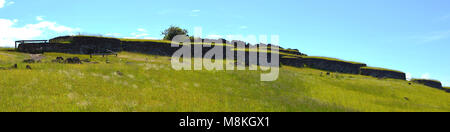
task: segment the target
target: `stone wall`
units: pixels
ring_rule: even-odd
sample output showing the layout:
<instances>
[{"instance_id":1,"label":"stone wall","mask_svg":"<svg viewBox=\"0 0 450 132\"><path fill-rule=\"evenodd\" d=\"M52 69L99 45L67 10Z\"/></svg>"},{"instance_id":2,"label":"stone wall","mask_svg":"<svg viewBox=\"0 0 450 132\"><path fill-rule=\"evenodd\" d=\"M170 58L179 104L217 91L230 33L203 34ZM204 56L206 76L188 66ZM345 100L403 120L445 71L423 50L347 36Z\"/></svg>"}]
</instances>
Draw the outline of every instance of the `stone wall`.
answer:
<instances>
[{"instance_id":1,"label":"stone wall","mask_svg":"<svg viewBox=\"0 0 450 132\"><path fill-rule=\"evenodd\" d=\"M147 42L127 41L123 41L122 44L123 51L140 53L156 55L165 56L171 56L178 50L183 46L181 44L177 47L172 47L171 44L162 42ZM223 53L224 57L230 52L226 52L226 46L219 46L201 47L201 51L200 50L195 50L196 46L191 46L191 56L194 57L195 53L196 52L200 53L200 52L204 55L209 51L214 48L219 48L223 49Z\"/></svg>"},{"instance_id":2,"label":"stone wall","mask_svg":"<svg viewBox=\"0 0 450 132\"><path fill-rule=\"evenodd\" d=\"M57 52L79 54L88 54L105 53L125 51L164 56L171 56L182 47L172 47L170 43L153 41L122 41L118 39L101 37L81 36L63 36L49 40L53 43L41 44L21 44L17 50L30 53ZM336 59L329 59L318 57L306 57L306 55L296 50L286 50L280 47L276 46L276 48L280 48L280 52L297 55L298 56L291 56L279 55L280 64L297 67L308 67L333 72L353 74L359 74L383 78L392 78L405 80L405 74L400 72L396 72L376 70L361 69L362 67L366 67L366 64L349 62L345 61L340 61ZM237 45L238 41L231 41L232 44L228 45L219 45L208 47L201 47L202 58L209 51L214 48L223 48L223 57L232 55L236 61L238 54L245 54L245 62L239 62L247 65L263 65L259 61L259 55L261 54L266 56L268 61L271 62L272 60L270 52L256 52L252 50L246 51L233 51L234 47L231 45ZM196 46L191 46L191 56L195 57L196 52L201 52L196 50L195 51ZM249 60L251 54L256 55L256 59L252 64ZM254 48L258 46L251 46L246 44L246 48ZM209 40L203 39L203 41L217 41L215 40ZM57 42L71 42L69 43L55 43ZM219 40L223 42L229 42L225 40ZM269 48L273 46L270 44Z\"/></svg>"},{"instance_id":3,"label":"stone wall","mask_svg":"<svg viewBox=\"0 0 450 132\"><path fill-rule=\"evenodd\" d=\"M450 87L444 87L444 89L443 87L444 91L447 91L445 92L450 93Z\"/></svg>"},{"instance_id":4,"label":"stone wall","mask_svg":"<svg viewBox=\"0 0 450 132\"><path fill-rule=\"evenodd\" d=\"M56 43L48 43L44 44L40 43L35 43L33 44L21 44L18 46L18 50L22 52L30 53L34 53L34 54L38 53L49 52L53 52L70 53L77 53L77 51L74 51L74 48L77 48L73 45Z\"/></svg>"},{"instance_id":5,"label":"stone wall","mask_svg":"<svg viewBox=\"0 0 450 132\"><path fill-rule=\"evenodd\" d=\"M67 37L59 37L50 41L51 43L47 43L43 44L42 43L30 44L20 44L17 49L22 52L32 53L53 52L71 53L76 54L88 54L105 53L118 52L122 51L122 47L120 39L109 38L91 37L81 37L73 36ZM71 41L71 43L52 43L53 42L59 42L61 41Z\"/></svg>"},{"instance_id":6,"label":"stone wall","mask_svg":"<svg viewBox=\"0 0 450 132\"><path fill-rule=\"evenodd\" d=\"M366 64L362 64L348 62L335 60L331 60L323 58L314 58L302 57L298 57L282 56L280 62L284 65L285 65L297 67L306 67L318 69L326 71L343 73L354 74L360 74L360 68L366 66Z\"/></svg>"},{"instance_id":7,"label":"stone wall","mask_svg":"<svg viewBox=\"0 0 450 132\"><path fill-rule=\"evenodd\" d=\"M372 76L372 77L381 78L390 78L397 79L406 80L406 74L402 72L393 71L385 70L375 69L361 68L361 75Z\"/></svg>"},{"instance_id":8,"label":"stone wall","mask_svg":"<svg viewBox=\"0 0 450 132\"><path fill-rule=\"evenodd\" d=\"M283 65L297 67L304 67L305 65L305 64L302 60L302 58L297 57L293 57L283 56L282 58L281 56L280 63Z\"/></svg>"},{"instance_id":9,"label":"stone wall","mask_svg":"<svg viewBox=\"0 0 450 132\"><path fill-rule=\"evenodd\" d=\"M441 82L435 80L419 79L412 79L414 80L410 80L413 82L425 85L431 87L443 90L443 88Z\"/></svg>"},{"instance_id":10,"label":"stone wall","mask_svg":"<svg viewBox=\"0 0 450 132\"><path fill-rule=\"evenodd\" d=\"M78 48L73 49L75 50L79 50L79 53L82 54L104 53L114 52L118 52L122 51L122 47L121 42L119 39L112 38L94 37L88 37L84 36L80 37L74 36L71 45L73 45Z\"/></svg>"},{"instance_id":11,"label":"stone wall","mask_svg":"<svg viewBox=\"0 0 450 132\"><path fill-rule=\"evenodd\" d=\"M73 36L61 36L59 37L53 38L48 41L51 43L59 43L68 42L72 42L73 40Z\"/></svg>"},{"instance_id":12,"label":"stone wall","mask_svg":"<svg viewBox=\"0 0 450 132\"><path fill-rule=\"evenodd\" d=\"M172 56L176 51L180 49L182 45L178 47L172 47L171 44L159 42L145 42L127 41L123 41L122 43L123 51L132 52L142 53L147 54L165 56ZM195 54L202 54L202 58L203 57L210 51L214 48L218 48L222 50L223 52L223 59L227 59L227 55L232 55L235 61L237 59L238 55L245 55L245 62L241 62L246 64L247 65L252 65L249 60L251 52L247 51L235 51L231 50L233 47L218 45L212 45L214 46L206 47L201 47L201 51L197 49L194 49L197 47L193 46L190 47L191 51L191 56L196 58ZM263 64L259 62L259 56L260 54L267 57L267 61L272 62L271 53L267 53L253 52L256 56L256 60L254 64L255 65L261 65ZM215 59L216 55L212 58Z\"/></svg>"},{"instance_id":13,"label":"stone wall","mask_svg":"<svg viewBox=\"0 0 450 132\"><path fill-rule=\"evenodd\" d=\"M303 58L300 60L308 66L308 67L322 70L334 72L344 73L355 74L359 74L360 72L360 68L366 66L366 64L356 64L348 62L333 60L324 59L318 58Z\"/></svg>"}]
</instances>

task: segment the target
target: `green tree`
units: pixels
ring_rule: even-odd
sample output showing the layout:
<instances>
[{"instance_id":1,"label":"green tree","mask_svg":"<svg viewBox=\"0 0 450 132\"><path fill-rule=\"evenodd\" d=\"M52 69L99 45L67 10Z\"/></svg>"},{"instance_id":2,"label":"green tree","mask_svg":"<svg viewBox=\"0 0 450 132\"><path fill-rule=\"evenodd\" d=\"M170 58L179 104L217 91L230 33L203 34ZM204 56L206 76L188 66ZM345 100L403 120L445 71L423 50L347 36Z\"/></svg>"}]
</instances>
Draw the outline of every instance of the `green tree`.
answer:
<instances>
[{"instance_id":1,"label":"green tree","mask_svg":"<svg viewBox=\"0 0 450 132\"><path fill-rule=\"evenodd\" d=\"M170 26L170 27L162 32L162 35L164 35L164 40L172 40L175 36L180 35L186 35L187 37L188 31L185 29L183 29L179 27L175 26Z\"/></svg>"}]
</instances>

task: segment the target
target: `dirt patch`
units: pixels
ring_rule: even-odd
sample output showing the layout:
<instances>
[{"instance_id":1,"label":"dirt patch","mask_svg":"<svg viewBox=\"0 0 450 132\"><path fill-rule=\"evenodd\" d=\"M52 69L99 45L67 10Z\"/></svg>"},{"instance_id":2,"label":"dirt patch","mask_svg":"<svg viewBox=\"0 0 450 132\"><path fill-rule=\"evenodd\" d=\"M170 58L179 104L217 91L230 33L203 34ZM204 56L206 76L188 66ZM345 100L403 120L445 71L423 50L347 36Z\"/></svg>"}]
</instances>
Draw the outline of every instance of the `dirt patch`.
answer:
<instances>
[{"instance_id":1,"label":"dirt patch","mask_svg":"<svg viewBox=\"0 0 450 132\"><path fill-rule=\"evenodd\" d=\"M45 58L45 56L41 54L30 54L30 57L32 60L39 61Z\"/></svg>"},{"instance_id":2,"label":"dirt patch","mask_svg":"<svg viewBox=\"0 0 450 132\"><path fill-rule=\"evenodd\" d=\"M9 53L4 53L0 52L0 55L2 55L10 57L15 57L17 55L7 54Z\"/></svg>"}]
</instances>

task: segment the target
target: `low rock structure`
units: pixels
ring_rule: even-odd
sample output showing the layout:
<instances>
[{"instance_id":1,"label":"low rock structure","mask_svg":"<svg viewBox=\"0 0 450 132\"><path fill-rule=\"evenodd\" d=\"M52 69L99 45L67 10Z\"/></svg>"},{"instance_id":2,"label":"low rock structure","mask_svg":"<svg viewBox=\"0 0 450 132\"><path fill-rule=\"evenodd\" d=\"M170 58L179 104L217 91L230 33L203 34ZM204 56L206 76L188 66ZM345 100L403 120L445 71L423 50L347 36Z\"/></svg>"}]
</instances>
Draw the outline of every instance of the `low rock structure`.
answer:
<instances>
[{"instance_id":1,"label":"low rock structure","mask_svg":"<svg viewBox=\"0 0 450 132\"><path fill-rule=\"evenodd\" d=\"M36 61L32 59L26 59L22 61L25 63L35 63Z\"/></svg>"},{"instance_id":2,"label":"low rock structure","mask_svg":"<svg viewBox=\"0 0 450 132\"><path fill-rule=\"evenodd\" d=\"M450 93L450 87L444 87L443 89L448 93Z\"/></svg>"},{"instance_id":3,"label":"low rock structure","mask_svg":"<svg viewBox=\"0 0 450 132\"><path fill-rule=\"evenodd\" d=\"M77 57L72 57L74 58L68 58L63 62L70 64L82 64L81 60Z\"/></svg>"},{"instance_id":4,"label":"low rock structure","mask_svg":"<svg viewBox=\"0 0 450 132\"><path fill-rule=\"evenodd\" d=\"M335 59L334 58L318 57L298 57L288 56L284 56L280 58L280 62L284 65L292 66L297 67L306 67L318 69L333 72L345 73L352 74L360 74L360 68L368 65L361 63L344 61Z\"/></svg>"},{"instance_id":5,"label":"low rock structure","mask_svg":"<svg viewBox=\"0 0 450 132\"><path fill-rule=\"evenodd\" d=\"M308 56L306 54L302 53L297 49L284 49L280 51L282 51L282 52L290 54L304 56Z\"/></svg>"},{"instance_id":6,"label":"low rock structure","mask_svg":"<svg viewBox=\"0 0 450 132\"><path fill-rule=\"evenodd\" d=\"M93 54L108 53L112 51L114 52L118 52L122 51L122 47L120 39L110 38L99 37L85 36L65 36L56 38L50 40L50 43L36 43L20 44L17 49L22 52L33 53L56 52L68 53L79 54Z\"/></svg>"},{"instance_id":7,"label":"low rock structure","mask_svg":"<svg viewBox=\"0 0 450 132\"><path fill-rule=\"evenodd\" d=\"M338 60L328 59L330 58L314 57L305 57L300 60L308 67L322 70L334 72L344 73L353 74L360 74L360 68L368 65L361 63L350 62Z\"/></svg>"},{"instance_id":8,"label":"low rock structure","mask_svg":"<svg viewBox=\"0 0 450 132\"><path fill-rule=\"evenodd\" d=\"M431 87L436 88L442 90L444 90L440 81L433 80L423 79L413 79L410 81L417 83L425 85Z\"/></svg>"},{"instance_id":9,"label":"low rock structure","mask_svg":"<svg viewBox=\"0 0 450 132\"><path fill-rule=\"evenodd\" d=\"M302 58L298 57L287 56L283 56L282 58L281 56L280 63L283 65L297 67L304 67L305 65L305 63L303 63Z\"/></svg>"},{"instance_id":10,"label":"low rock structure","mask_svg":"<svg viewBox=\"0 0 450 132\"><path fill-rule=\"evenodd\" d=\"M264 55L268 58L263 58L270 62L273 60L271 52L263 51L263 52L253 49L259 46L268 46L269 49L274 48L279 48L278 56L281 64L296 67L306 67L324 70L330 72L335 72L353 74L359 74L377 77L380 78L392 78L405 80L405 74L401 72L386 71L380 70L368 69L362 68L367 66L367 64L340 60L332 58L320 57L310 57L302 53L295 49L285 49L281 47L269 44L263 44L253 45L240 41L229 41L222 39L217 40L209 39L200 39L205 43L210 43L214 45L200 47L201 51L199 51L197 46L191 46L191 56L194 57L198 54L202 54L204 58L211 49L223 49L223 58L232 56L236 61L239 55L245 55L245 62L235 63L239 64L245 63L245 65L266 65L260 62L259 54ZM150 40L131 40L102 37L88 36L62 36L50 40L49 43L34 43L20 44L18 50L22 52L32 53L55 52L78 54L108 54L121 51L134 52L164 56L171 56L181 48L181 46L173 47L172 46L170 41ZM215 45L214 42L226 42L226 44L220 45ZM239 46L245 45L245 49L237 49L238 44ZM248 60L256 55L256 60L252 61ZM218 57L214 55L213 59ZM79 63L77 59L75 63ZM68 61L67 58L64 62Z\"/></svg>"},{"instance_id":11,"label":"low rock structure","mask_svg":"<svg viewBox=\"0 0 450 132\"><path fill-rule=\"evenodd\" d=\"M362 67L361 70L361 75L372 76L372 77L381 78L390 78L397 79L406 80L406 74L402 72L398 71L391 70L387 69L376 68L368 67Z\"/></svg>"},{"instance_id":12,"label":"low rock structure","mask_svg":"<svg viewBox=\"0 0 450 132\"><path fill-rule=\"evenodd\" d=\"M59 63L74 64L82 64L82 62L90 62L90 60L89 59L81 60L80 58L76 57L64 59L63 57L56 57L56 59L51 61L55 63Z\"/></svg>"}]
</instances>

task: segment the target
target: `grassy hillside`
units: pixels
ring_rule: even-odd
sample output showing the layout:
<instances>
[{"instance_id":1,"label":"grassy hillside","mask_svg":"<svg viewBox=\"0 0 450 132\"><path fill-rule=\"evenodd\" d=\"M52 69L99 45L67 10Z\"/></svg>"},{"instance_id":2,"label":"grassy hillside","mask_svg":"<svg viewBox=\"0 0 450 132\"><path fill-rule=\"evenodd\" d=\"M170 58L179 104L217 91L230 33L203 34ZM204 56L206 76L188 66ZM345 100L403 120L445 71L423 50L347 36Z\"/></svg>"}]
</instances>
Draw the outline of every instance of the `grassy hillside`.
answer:
<instances>
[{"instance_id":1,"label":"grassy hillside","mask_svg":"<svg viewBox=\"0 0 450 132\"><path fill-rule=\"evenodd\" d=\"M104 57L96 56L90 60L99 63L69 64L51 63L57 56L70 57L90 58L86 55L78 55L55 53L45 53L42 62L32 64L22 63L23 59L30 58L29 54L13 52L5 49L0 49L0 67L9 67L17 63L20 68L8 70L0 70L0 111L214 111L237 111L263 112L294 111L450 111L450 94L436 89L417 84L409 85L406 81L390 79L378 79L365 76L334 73L328 77L323 71L306 68L297 68L285 66L280 69L280 76L278 80L273 82L259 82L261 71L176 71L171 69L170 58L132 53L122 52L117 57L113 56ZM25 69L25 65L30 65L32 70Z\"/></svg>"}]
</instances>

